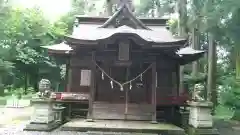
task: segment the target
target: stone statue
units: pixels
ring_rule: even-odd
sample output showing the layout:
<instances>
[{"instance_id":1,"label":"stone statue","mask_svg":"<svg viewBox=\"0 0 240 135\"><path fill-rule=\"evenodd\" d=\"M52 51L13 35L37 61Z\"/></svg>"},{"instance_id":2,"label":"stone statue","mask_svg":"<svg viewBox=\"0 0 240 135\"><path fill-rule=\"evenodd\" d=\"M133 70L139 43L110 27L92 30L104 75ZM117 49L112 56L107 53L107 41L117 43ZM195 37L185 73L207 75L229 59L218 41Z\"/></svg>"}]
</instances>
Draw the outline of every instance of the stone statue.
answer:
<instances>
[{"instance_id":1,"label":"stone statue","mask_svg":"<svg viewBox=\"0 0 240 135\"><path fill-rule=\"evenodd\" d=\"M38 98L50 98L51 94L51 82L49 80L45 79L41 79L39 83L39 92L37 94Z\"/></svg>"},{"instance_id":2,"label":"stone statue","mask_svg":"<svg viewBox=\"0 0 240 135\"><path fill-rule=\"evenodd\" d=\"M201 95L204 89L204 86L201 84L195 84L194 87L192 97L193 95L192 99L193 97L193 100L198 102L199 101L204 101L204 99Z\"/></svg>"}]
</instances>

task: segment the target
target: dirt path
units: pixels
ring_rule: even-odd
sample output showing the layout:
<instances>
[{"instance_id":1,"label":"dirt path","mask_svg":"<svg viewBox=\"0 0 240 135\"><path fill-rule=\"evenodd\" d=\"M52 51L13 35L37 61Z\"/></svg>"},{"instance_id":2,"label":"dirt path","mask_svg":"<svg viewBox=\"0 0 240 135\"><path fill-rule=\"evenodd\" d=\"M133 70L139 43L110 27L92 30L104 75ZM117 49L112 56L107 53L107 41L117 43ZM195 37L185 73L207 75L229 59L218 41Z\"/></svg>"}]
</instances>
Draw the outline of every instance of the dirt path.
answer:
<instances>
[{"instance_id":1,"label":"dirt path","mask_svg":"<svg viewBox=\"0 0 240 135\"><path fill-rule=\"evenodd\" d=\"M14 123L16 123L30 119L30 117L32 113L33 109L30 107L26 107L28 108L0 108L0 121L1 119L0 123L1 127Z\"/></svg>"}]
</instances>

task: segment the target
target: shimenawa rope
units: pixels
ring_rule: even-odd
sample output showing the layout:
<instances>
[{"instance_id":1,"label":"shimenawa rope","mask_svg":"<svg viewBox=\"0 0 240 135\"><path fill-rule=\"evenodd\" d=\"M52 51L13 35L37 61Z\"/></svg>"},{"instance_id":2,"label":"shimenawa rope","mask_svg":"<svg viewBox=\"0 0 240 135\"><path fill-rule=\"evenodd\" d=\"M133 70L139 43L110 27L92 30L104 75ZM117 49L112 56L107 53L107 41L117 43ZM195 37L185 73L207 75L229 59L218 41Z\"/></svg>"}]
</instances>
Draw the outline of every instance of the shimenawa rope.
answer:
<instances>
[{"instance_id":1,"label":"shimenawa rope","mask_svg":"<svg viewBox=\"0 0 240 135\"><path fill-rule=\"evenodd\" d=\"M152 64L148 66L149 67L144 70L144 71L134 78L130 80L123 83L121 83L117 81L109 75L95 62L94 61L95 64L101 71L103 73L113 82L114 82L120 86L120 90L124 91L123 90L123 86L130 83L134 81L140 77L152 67Z\"/></svg>"}]
</instances>

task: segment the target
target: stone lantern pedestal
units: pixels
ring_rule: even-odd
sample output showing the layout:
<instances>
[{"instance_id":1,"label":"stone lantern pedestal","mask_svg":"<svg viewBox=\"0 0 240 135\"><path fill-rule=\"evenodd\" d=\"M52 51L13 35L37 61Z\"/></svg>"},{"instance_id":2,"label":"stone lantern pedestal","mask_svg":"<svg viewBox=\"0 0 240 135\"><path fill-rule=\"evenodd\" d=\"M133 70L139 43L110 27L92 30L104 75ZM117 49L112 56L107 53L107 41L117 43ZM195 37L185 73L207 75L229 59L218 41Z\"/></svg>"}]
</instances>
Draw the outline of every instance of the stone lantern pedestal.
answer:
<instances>
[{"instance_id":1,"label":"stone lantern pedestal","mask_svg":"<svg viewBox=\"0 0 240 135\"><path fill-rule=\"evenodd\" d=\"M218 135L218 134L217 130L213 128L213 120L211 112L212 112L212 108L213 104L210 102L205 101L200 102L196 102L192 101L193 102L189 102L190 111L189 118L189 135Z\"/></svg>"},{"instance_id":2,"label":"stone lantern pedestal","mask_svg":"<svg viewBox=\"0 0 240 135\"><path fill-rule=\"evenodd\" d=\"M62 123L55 119L56 112L54 108L54 105L53 100L49 99L37 99L32 101L32 104L34 108L34 112L31 117L30 124L26 125L25 129L23 130L36 131L50 131L60 126Z\"/></svg>"}]
</instances>

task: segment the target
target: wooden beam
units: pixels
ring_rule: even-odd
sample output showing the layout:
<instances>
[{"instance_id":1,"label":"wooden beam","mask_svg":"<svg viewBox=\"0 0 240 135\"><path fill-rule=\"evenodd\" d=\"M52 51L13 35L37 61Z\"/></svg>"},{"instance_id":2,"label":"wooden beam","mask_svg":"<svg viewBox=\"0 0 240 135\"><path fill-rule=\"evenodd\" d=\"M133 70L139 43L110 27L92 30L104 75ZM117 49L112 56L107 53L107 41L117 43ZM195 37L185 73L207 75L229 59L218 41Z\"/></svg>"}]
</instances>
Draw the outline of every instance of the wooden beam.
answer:
<instances>
[{"instance_id":1,"label":"wooden beam","mask_svg":"<svg viewBox=\"0 0 240 135\"><path fill-rule=\"evenodd\" d=\"M70 92L71 92L72 82L72 68L70 64L71 64L70 61L71 61L71 57L69 57L68 62L66 67L67 69L66 68L67 82L67 90L65 91Z\"/></svg>"},{"instance_id":2,"label":"wooden beam","mask_svg":"<svg viewBox=\"0 0 240 135\"><path fill-rule=\"evenodd\" d=\"M88 120L86 121L93 122L93 103L95 99L95 89L96 91L95 86L95 76L96 72L95 57L95 52L92 52L92 57L91 72L91 79L90 90L89 103L88 116Z\"/></svg>"},{"instance_id":3,"label":"wooden beam","mask_svg":"<svg viewBox=\"0 0 240 135\"><path fill-rule=\"evenodd\" d=\"M152 65L152 98L151 96L152 100L153 111L152 118L152 122L150 122L154 124L157 123L156 116L156 82L157 84L156 79L156 62L153 62Z\"/></svg>"}]
</instances>

